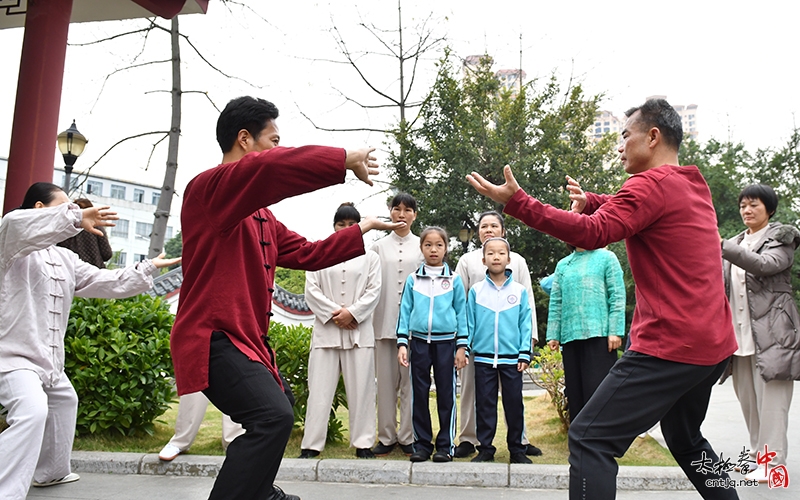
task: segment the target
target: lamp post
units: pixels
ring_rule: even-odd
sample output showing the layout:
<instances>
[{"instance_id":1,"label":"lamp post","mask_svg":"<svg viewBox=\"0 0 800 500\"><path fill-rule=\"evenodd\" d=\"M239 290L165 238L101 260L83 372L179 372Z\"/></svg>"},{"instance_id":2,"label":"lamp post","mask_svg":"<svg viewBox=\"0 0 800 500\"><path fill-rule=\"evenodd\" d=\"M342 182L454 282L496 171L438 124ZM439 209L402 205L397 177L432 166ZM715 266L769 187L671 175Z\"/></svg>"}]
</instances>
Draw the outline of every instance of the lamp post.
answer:
<instances>
[{"instance_id":1,"label":"lamp post","mask_svg":"<svg viewBox=\"0 0 800 500\"><path fill-rule=\"evenodd\" d=\"M77 159L82 153L88 141L76 128L75 120L73 120L71 126L66 130L58 134L57 139L58 147L63 157L65 164L65 173L64 190L69 196L70 190L70 180L73 167Z\"/></svg>"},{"instance_id":2,"label":"lamp post","mask_svg":"<svg viewBox=\"0 0 800 500\"><path fill-rule=\"evenodd\" d=\"M469 243L474 235L474 231L467 222L464 222L458 234L458 239L462 242L463 253L467 253Z\"/></svg>"}]
</instances>

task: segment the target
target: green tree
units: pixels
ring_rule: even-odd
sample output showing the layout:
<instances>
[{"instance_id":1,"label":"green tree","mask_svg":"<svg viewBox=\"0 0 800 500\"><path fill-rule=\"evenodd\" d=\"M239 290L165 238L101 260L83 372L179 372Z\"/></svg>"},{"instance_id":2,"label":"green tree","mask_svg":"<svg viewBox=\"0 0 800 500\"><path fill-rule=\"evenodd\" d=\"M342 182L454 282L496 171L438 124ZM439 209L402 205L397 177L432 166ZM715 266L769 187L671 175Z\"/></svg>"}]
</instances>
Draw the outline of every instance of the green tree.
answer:
<instances>
[{"instance_id":1,"label":"green tree","mask_svg":"<svg viewBox=\"0 0 800 500\"><path fill-rule=\"evenodd\" d=\"M277 267L275 271L275 283L291 293L298 294L303 294L305 286L305 271Z\"/></svg>"},{"instance_id":2,"label":"green tree","mask_svg":"<svg viewBox=\"0 0 800 500\"><path fill-rule=\"evenodd\" d=\"M439 225L454 237L464 225L473 225L477 214L488 209L503 209L475 191L465 180L465 174L476 171L493 182L502 182L502 167L510 163L522 188L546 203L566 208L568 203L564 177L568 174L580 179L586 189L601 192L616 191L622 182L621 169L608 167L616 137L609 135L596 144L591 141L585 132L594 121L601 96L586 97L580 85L571 85L564 90L555 77L527 84L517 93L503 90L493 72L491 58L485 56L476 67L466 67L467 75L460 79L455 70L451 53L446 50L434 85L420 112L420 127L410 132L405 144L402 137L396 137L405 153L404 163L395 153L388 162L394 186L415 196L420 204L419 221L422 225ZM534 280L553 272L555 265L567 252L566 247L556 239L526 228L520 221L508 219L507 230L514 250L526 258ZM546 321L546 303L537 307L540 323L540 338L544 336ZM458 247L453 254L457 258L462 251Z\"/></svg>"}]
</instances>

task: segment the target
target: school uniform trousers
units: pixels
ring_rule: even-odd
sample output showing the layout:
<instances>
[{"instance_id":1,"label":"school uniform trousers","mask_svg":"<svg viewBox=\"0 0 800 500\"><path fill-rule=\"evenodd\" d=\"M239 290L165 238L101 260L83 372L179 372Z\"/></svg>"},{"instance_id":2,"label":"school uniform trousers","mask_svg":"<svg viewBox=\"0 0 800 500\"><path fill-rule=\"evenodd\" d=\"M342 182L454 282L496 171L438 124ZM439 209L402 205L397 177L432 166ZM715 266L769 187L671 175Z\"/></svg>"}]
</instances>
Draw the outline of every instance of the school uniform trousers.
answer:
<instances>
[{"instance_id":1,"label":"school uniform trousers","mask_svg":"<svg viewBox=\"0 0 800 500\"><path fill-rule=\"evenodd\" d=\"M524 423L524 407L522 393L522 373L517 370L517 364L499 364L495 367L485 363L476 363L475 368L476 421L477 437L480 444L477 447L479 451L487 451L494 454L497 448L492 443L496 433L497 421L498 386L502 388L503 405L507 428L507 444L510 454L525 453L527 447L522 442Z\"/></svg>"},{"instance_id":2,"label":"school uniform trousers","mask_svg":"<svg viewBox=\"0 0 800 500\"><path fill-rule=\"evenodd\" d=\"M373 316L375 368L377 385L377 440L385 445L411 445L414 441L412 418L412 394L410 368L400 366L397 359L397 349L396 332L401 299L406 277L417 269L423 259L419 246L419 237L411 233L402 238L393 232L374 243L370 250L378 255L381 261L381 286L380 299Z\"/></svg>"},{"instance_id":3,"label":"school uniform trousers","mask_svg":"<svg viewBox=\"0 0 800 500\"><path fill-rule=\"evenodd\" d=\"M379 300L381 285L381 266L379 256L371 251L363 255L320 271L306 273L305 297L309 307L315 314L308 368L309 393L301 448L322 451L325 445L330 411L340 374L344 380L349 413L350 444L358 449L371 448L375 441L376 430L375 413L376 398L374 356L374 337L372 316ZM357 323L356 329L346 329L334 323L333 314L344 308L350 313Z\"/></svg>"},{"instance_id":4,"label":"school uniform trousers","mask_svg":"<svg viewBox=\"0 0 800 500\"><path fill-rule=\"evenodd\" d=\"M459 443L468 442L476 446L479 442L476 429L475 368L474 358L471 353L469 363L458 371L460 382L460 429L458 438ZM481 247L462 256L457 265L455 272L460 275L467 293L473 285L484 280L486 276L486 266L482 263L483 252ZM515 279L525 287L528 293L532 314L532 346L538 341L538 331L535 305L529 269L524 258L516 252L511 252L508 269L511 269ZM523 429L522 442L526 447L529 443L525 433L525 426L523 421Z\"/></svg>"},{"instance_id":5,"label":"school uniform trousers","mask_svg":"<svg viewBox=\"0 0 800 500\"><path fill-rule=\"evenodd\" d=\"M435 450L453 455L456 426L455 396L456 392L456 376L455 365L456 339L429 342L412 336L409 342L409 364L411 369L412 389L412 414L414 433L414 451L424 450L430 454ZM436 404L440 428L434 443L433 438L429 400L431 381L431 369L433 369L433 378L436 384Z\"/></svg>"},{"instance_id":6,"label":"school uniform trousers","mask_svg":"<svg viewBox=\"0 0 800 500\"><path fill-rule=\"evenodd\" d=\"M205 416L209 401L201 391L180 396L175 426L175 433L168 443L183 451L188 450L195 439ZM222 414L222 442L223 450L226 450L233 440L245 432L242 426L234 421L227 415Z\"/></svg>"}]
</instances>

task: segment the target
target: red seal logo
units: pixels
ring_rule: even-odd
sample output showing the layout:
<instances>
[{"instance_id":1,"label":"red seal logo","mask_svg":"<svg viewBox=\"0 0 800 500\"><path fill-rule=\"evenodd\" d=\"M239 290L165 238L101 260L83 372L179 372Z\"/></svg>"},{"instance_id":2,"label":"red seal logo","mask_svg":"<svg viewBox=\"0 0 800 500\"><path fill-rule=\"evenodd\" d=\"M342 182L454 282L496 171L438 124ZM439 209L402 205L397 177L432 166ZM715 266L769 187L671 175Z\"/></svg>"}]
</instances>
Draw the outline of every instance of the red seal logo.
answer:
<instances>
[{"instance_id":1,"label":"red seal logo","mask_svg":"<svg viewBox=\"0 0 800 500\"><path fill-rule=\"evenodd\" d=\"M516 303L518 299L517 296L510 295L507 299L510 304L514 304Z\"/></svg>"},{"instance_id":2,"label":"red seal logo","mask_svg":"<svg viewBox=\"0 0 800 500\"><path fill-rule=\"evenodd\" d=\"M441 283L441 285L442 289L446 290L450 288L451 284L449 280L443 280Z\"/></svg>"}]
</instances>

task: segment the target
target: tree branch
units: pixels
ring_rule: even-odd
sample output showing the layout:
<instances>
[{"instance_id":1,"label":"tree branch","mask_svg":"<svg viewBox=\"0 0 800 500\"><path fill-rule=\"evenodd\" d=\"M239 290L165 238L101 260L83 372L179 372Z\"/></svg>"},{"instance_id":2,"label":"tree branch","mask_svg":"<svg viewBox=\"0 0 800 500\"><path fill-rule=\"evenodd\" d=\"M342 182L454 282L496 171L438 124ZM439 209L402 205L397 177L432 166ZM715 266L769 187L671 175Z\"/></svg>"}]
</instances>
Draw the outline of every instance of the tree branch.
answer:
<instances>
[{"instance_id":1,"label":"tree branch","mask_svg":"<svg viewBox=\"0 0 800 500\"><path fill-rule=\"evenodd\" d=\"M91 113L99 100L104 90L106 84L110 77L122 71L136 68L154 64L167 63L172 61L168 59L167 60L151 61L143 63L136 64L122 68L117 69L107 75L106 76L97 97L94 102L90 110L90 114Z\"/></svg>"},{"instance_id":2,"label":"tree branch","mask_svg":"<svg viewBox=\"0 0 800 500\"><path fill-rule=\"evenodd\" d=\"M152 157L157 146L159 144L163 141L169 137L169 134L165 134L155 143L153 145L151 149L150 155L148 157L145 168L145 171L149 170L149 167Z\"/></svg>"},{"instance_id":3,"label":"tree branch","mask_svg":"<svg viewBox=\"0 0 800 500\"><path fill-rule=\"evenodd\" d=\"M318 126L314 121L299 108L295 102L295 104L298 108L299 113L311 123L317 130L333 132L369 132L388 133L389 131L384 129L364 128L326 128Z\"/></svg>"},{"instance_id":4,"label":"tree branch","mask_svg":"<svg viewBox=\"0 0 800 500\"><path fill-rule=\"evenodd\" d=\"M181 91L181 94L200 94L204 95L217 112L222 112L219 108L215 103L209 96L207 91ZM172 91L166 90L153 90L151 91L146 91L145 94L156 93L172 93Z\"/></svg>"},{"instance_id":5,"label":"tree branch","mask_svg":"<svg viewBox=\"0 0 800 500\"><path fill-rule=\"evenodd\" d=\"M67 46L81 47L88 46L112 40L126 36L144 32L149 32L154 28L152 20L151 25L145 28L118 34L105 38L89 42L81 43L68 43Z\"/></svg>"}]
</instances>

